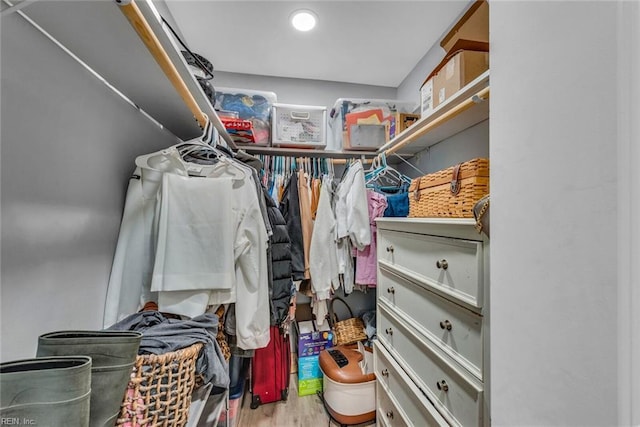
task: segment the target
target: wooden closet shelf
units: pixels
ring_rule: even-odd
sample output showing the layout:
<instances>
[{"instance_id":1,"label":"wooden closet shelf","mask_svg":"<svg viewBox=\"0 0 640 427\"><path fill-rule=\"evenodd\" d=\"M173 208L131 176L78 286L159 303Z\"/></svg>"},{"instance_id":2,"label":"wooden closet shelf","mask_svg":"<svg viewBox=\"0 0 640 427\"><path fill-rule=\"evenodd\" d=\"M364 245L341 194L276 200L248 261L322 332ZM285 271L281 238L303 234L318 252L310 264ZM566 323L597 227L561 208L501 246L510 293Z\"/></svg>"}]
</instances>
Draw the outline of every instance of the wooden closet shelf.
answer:
<instances>
[{"instance_id":1,"label":"wooden closet shelf","mask_svg":"<svg viewBox=\"0 0 640 427\"><path fill-rule=\"evenodd\" d=\"M438 107L430 114L422 118L379 149L378 153L413 155L431 146L489 118L489 70L487 70Z\"/></svg>"}]
</instances>

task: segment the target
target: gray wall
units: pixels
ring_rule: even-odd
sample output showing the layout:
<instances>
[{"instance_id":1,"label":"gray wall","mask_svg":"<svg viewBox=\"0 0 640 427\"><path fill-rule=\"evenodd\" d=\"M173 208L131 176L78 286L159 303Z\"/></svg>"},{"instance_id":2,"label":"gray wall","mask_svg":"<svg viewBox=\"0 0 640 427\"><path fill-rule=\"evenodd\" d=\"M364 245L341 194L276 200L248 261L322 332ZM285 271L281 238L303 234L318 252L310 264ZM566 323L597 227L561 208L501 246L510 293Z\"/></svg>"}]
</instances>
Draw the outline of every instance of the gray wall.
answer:
<instances>
[{"instance_id":1,"label":"gray wall","mask_svg":"<svg viewBox=\"0 0 640 427\"><path fill-rule=\"evenodd\" d=\"M431 173L458 163L478 157L489 157L489 121L484 121L429 148L406 160L424 173ZM419 113L420 97L420 88L426 78L445 56L445 50L435 43L426 53L409 74L405 78L397 89L397 95L398 99L416 102ZM388 159L403 173L410 177L415 178L421 174L415 169L401 162L395 157ZM443 33L443 37L447 33L448 29Z\"/></svg>"},{"instance_id":2,"label":"gray wall","mask_svg":"<svg viewBox=\"0 0 640 427\"><path fill-rule=\"evenodd\" d=\"M489 120L485 120L469 128L418 153L405 161L413 165L425 174L434 172L477 157L489 158ZM394 163L397 169L406 175L413 178L422 175L415 169L403 162L400 162L397 158L391 157L390 161Z\"/></svg>"},{"instance_id":3,"label":"gray wall","mask_svg":"<svg viewBox=\"0 0 640 427\"><path fill-rule=\"evenodd\" d=\"M13 14L2 18L1 181L2 246L1 273L1 328L3 361L34 356L38 335L48 331L64 329L100 329L109 274L120 223L126 187L135 156L175 144L175 138L155 125L19 16Z\"/></svg>"},{"instance_id":4,"label":"gray wall","mask_svg":"<svg viewBox=\"0 0 640 427\"><path fill-rule=\"evenodd\" d=\"M397 89L397 95L399 99L415 102L418 107L417 111L420 112L420 89L426 78L445 56L445 52L438 44L432 46L409 74L405 78Z\"/></svg>"},{"instance_id":5,"label":"gray wall","mask_svg":"<svg viewBox=\"0 0 640 427\"><path fill-rule=\"evenodd\" d=\"M620 271L617 267L617 219L618 119L622 120L629 104L619 111L616 97L618 75L618 2L491 2L491 210L491 335L492 425L497 426L599 426L627 425L618 416L618 403L626 399L619 394L618 379L631 374L632 370L617 363L628 338L618 341L618 287Z\"/></svg>"},{"instance_id":6,"label":"gray wall","mask_svg":"<svg viewBox=\"0 0 640 427\"><path fill-rule=\"evenodd\" d=\"M407 161L425 173L431 173L458 163L478 157L489 157L489 121L484 121L421 152ZM409 74L405 78L397 89L397 95L398 99L416 102L419 113L420 107L420 89L425 79L444 57L446 52L437 42L430 48ZM414 178L421 174L415 169L401 162L396 158L392 157L390 161L395 164L399 170L408 176ZM450 29L446 29L440 38L447 34Z\"/></svg>"}]
</instances>

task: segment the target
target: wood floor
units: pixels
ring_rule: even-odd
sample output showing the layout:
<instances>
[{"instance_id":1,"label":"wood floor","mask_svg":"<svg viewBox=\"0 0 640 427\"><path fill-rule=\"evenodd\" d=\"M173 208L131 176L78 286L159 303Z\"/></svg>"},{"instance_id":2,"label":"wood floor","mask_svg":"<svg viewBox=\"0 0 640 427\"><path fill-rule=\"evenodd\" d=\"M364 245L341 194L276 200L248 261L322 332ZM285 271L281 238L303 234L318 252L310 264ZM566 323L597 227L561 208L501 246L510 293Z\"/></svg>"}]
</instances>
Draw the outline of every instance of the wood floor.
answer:
<instances>
[{"instance_id":1,"label":"wood floor","mask_svg":"<svg viewBox=\"0 0 640 427\"><path fill-rule=\"evenodd\" d=\"M290 383L289 396L287 402L279 402L262 405L254 410L250 408L251 399L251 395L249 391L245 391L243 403L238 418L236 427L321 427L328 426L335 427L340 425L331 421L319 397L315 395L299 397L297 389L297 374L291 374Z\"/></svg>"}]
</instances>

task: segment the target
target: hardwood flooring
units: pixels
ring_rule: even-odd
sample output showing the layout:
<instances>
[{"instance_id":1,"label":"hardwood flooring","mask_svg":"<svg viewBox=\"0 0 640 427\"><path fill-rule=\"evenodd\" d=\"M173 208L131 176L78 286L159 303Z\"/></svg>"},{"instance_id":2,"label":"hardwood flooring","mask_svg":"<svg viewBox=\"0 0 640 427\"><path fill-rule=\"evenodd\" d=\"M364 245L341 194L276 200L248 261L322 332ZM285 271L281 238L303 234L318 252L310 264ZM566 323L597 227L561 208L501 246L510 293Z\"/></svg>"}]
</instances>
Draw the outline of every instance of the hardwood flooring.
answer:
<instances>
[{"instance_id":1,"label":"hardwood flooring","mask_svg":"<svg viewBox=\"0 0 640 427\"><path fill-rule=\"evenodd\" d=\"M247 390L245 391L244 398L237 421L236 427L335 427L340 426L335 421L331 421L321 401L317 395L299 397L297 389L297 374L293 373L290 378L289 398L286 402L279 402L261 405L255 410L250 408L251 398L251 393Z\"/></svg>"}]
</instances>

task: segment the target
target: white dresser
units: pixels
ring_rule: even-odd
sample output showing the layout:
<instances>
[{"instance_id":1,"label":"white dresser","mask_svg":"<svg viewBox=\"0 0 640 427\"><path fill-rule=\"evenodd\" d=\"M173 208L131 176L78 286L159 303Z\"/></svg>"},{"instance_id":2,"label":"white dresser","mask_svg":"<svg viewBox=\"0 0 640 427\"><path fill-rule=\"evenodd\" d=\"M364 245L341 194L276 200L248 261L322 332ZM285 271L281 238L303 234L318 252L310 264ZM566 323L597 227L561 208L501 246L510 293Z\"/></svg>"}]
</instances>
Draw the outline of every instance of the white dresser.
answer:
<instances>
[{"instance_id":1,"label":"white dresser","mask_svg":"<svg viewBox=\"0 0 640 427\"><path fill-rule=\"evenodd\" d=\"M374 346L375 368L377 379L377 419L380 426L416 426L449 425L469 427L490 425L488 394L489 362L489 240L476 232L472 219L380 218L377 222L378 236L377 341Z\"/></svg>"}]
</instances>

